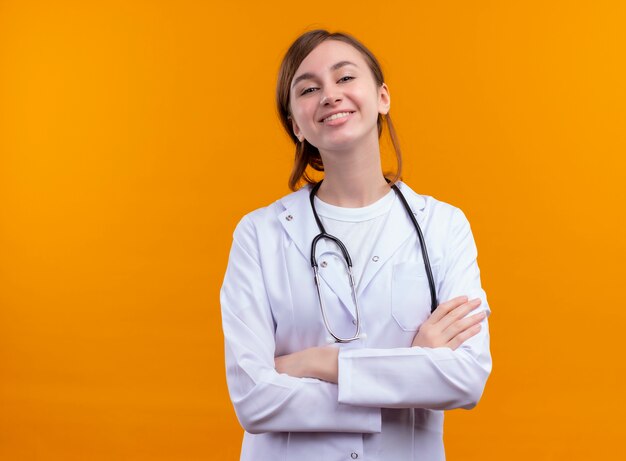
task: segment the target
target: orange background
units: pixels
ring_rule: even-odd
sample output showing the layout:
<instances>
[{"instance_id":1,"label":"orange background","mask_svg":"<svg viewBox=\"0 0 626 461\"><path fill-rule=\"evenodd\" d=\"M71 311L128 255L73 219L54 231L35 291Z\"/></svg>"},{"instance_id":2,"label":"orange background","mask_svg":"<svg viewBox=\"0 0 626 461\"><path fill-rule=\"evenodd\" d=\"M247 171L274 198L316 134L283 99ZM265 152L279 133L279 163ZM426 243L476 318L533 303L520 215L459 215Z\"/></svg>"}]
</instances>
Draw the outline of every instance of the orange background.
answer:
<instances>
[{"instance_id":1,"label":"orange background","mask_svg":"<svg viewBox=\"0 0 626 461\"><path fill-rule=\"evenodd\" d=\"M392 113L405 152L405 180L418 191L462 207L473 226L485 286L493 312L491 319L494 370L478 408L447 412L445 441L449 460L624 460L626 361L623 356L626 318L624 296L626 180L626 7L623 1L292 2L256 3L183 1L0 1L0 459L5 460L231 460L238 458L241 433L226 390L218 294L225 269L233 228L244 213L284 196L293 150L276 117L273 100L277 67L289 43L304 30L319 27L348 31L362 40L381 60L392 95Z\"/></svg>"}]
</instances>

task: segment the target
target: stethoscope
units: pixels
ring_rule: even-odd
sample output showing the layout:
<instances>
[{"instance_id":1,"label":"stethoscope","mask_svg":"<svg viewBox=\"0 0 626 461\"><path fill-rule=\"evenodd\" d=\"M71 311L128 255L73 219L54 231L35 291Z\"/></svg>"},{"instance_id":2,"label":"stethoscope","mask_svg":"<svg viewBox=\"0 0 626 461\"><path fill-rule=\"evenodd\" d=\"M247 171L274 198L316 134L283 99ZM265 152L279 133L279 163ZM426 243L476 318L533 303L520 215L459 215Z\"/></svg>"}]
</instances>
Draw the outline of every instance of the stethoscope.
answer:
<instances>
[{"instance_id":1,"label":"stethoscope","mask_svg":"<svg viewBox=\"0 0 626 461\"><path fill-rule=\"evenodd\" d=\"M352 260L346 247L340 239L327 233L315 209L314 199L317 191L323 181L319 181L311 190L310 195L310 201L312 210L320 232L312 241L311 248L311 265L313 269L316 287L322 316L325 326L329 333L337 343L345 343L360 339L361 335L361 331L360 313L356 291L356 286L352 271ZM318 266L316 259L316 250L317 244L321 239L326 239L335 243L339 248L343 255L345 264L349 277L356 316L356 330L353 337L343 338L335 334L332 329L328 320L321 290ZM395 184L389 184L401 201L416 230L419 240L424 263L425 270L429 284L431 300L431 314L437 307L437 302L435 285L424 239L421 229L409 205L404 196Z\"/></svg>"}]
</instances>

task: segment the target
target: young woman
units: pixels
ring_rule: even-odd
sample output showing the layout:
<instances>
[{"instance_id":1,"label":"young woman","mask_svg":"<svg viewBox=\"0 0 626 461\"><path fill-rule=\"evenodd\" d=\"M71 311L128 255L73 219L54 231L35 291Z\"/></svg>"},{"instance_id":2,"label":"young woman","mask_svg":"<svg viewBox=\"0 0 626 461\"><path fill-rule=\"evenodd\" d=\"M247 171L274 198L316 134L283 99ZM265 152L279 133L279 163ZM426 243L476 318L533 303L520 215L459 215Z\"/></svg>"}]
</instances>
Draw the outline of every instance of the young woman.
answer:
<instances>
[{"instance_id":1,"label":"young woman","mask_svg":"<svg viewBox=\"0 0 626 461\"><path fill-rule=\"evenodd\" d=\"M443 409L474 408L481 396L491 368L487 318L490 312L480 281L476 249L468 221L459 209L428 196L417 194L400 180L401 157L389 115L390 94L375 56L350 35L317 30L302 34L289 48L281 67L277 87L277 102L281 121L296 145L295 163L289 183L293 193L244 217L236 228L221 297L228 386L235 411L245 430L241 460L443 460ZM398 156L398 172L386 179L381 168L379 139L386 124ZM315 183L308 174L309 167L323 172L323 181Z\"/></svg>"}]
</instances>

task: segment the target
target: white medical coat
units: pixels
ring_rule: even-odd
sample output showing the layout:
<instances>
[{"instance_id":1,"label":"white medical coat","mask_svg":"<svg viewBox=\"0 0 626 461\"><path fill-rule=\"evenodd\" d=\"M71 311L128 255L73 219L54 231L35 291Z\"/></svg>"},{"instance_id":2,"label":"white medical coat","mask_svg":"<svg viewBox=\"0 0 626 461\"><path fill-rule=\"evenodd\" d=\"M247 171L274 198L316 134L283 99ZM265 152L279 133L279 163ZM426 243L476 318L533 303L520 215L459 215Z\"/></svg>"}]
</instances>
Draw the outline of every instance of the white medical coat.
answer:
<instances>
[{"instance_id":1,"label":"white medical coat","mask_svg":"<svg viewBox=\"0 0 626 461\"><path fill-rule=\"evenodd\" d=\"M418 327L430 314L430 292L416 231L399 200L395 200L357 290L364 338L340 346L338 385L312 378L297 378L276 372L273 358L312 347L328 345L328 333L323 323L310 262L311 241L319 231L310 208L310 185L244 217L236 228L221 295L228 389L238 418L245 431L240 459L265 461L414 460L436 461L445 459L443 444L443 409L473 408L480 398L492 366L487 318L481 322L481 331L456 349L410 347ZM480 281L476 247L467 219L458 208L416 193L400 181L399 185L423 231L440 303L460 295L483 299L477 311L490 312ZM320 270L329 321L335 332L346 336L354 334L354 308L342 261L332 245L322 241L318 244L317 257L327 262Z\"/></svg>"}]
</instances>

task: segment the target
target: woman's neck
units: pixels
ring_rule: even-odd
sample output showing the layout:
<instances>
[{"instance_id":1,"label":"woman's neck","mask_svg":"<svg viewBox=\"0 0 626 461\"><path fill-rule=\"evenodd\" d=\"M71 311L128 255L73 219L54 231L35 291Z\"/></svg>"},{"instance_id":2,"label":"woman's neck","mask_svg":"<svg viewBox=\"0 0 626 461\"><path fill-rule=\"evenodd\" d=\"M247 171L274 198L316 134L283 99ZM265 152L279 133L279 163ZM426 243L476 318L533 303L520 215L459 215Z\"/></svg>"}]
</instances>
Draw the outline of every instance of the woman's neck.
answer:
<instances>
[{"instance_id":1,"label":"woman's neck","mask_svg":"<svg viewBox=\"0 0 626 461\"><path fill-rule=\"evenodd\" d=\"M353 208L366 206L377 201L388 193L390 188L382 173L378 143L374 149L365 149L359 152L321 153L324 164L324 180L318 191L317 196L325 202L337 206Z\"/></svg>"}]
</instances>

